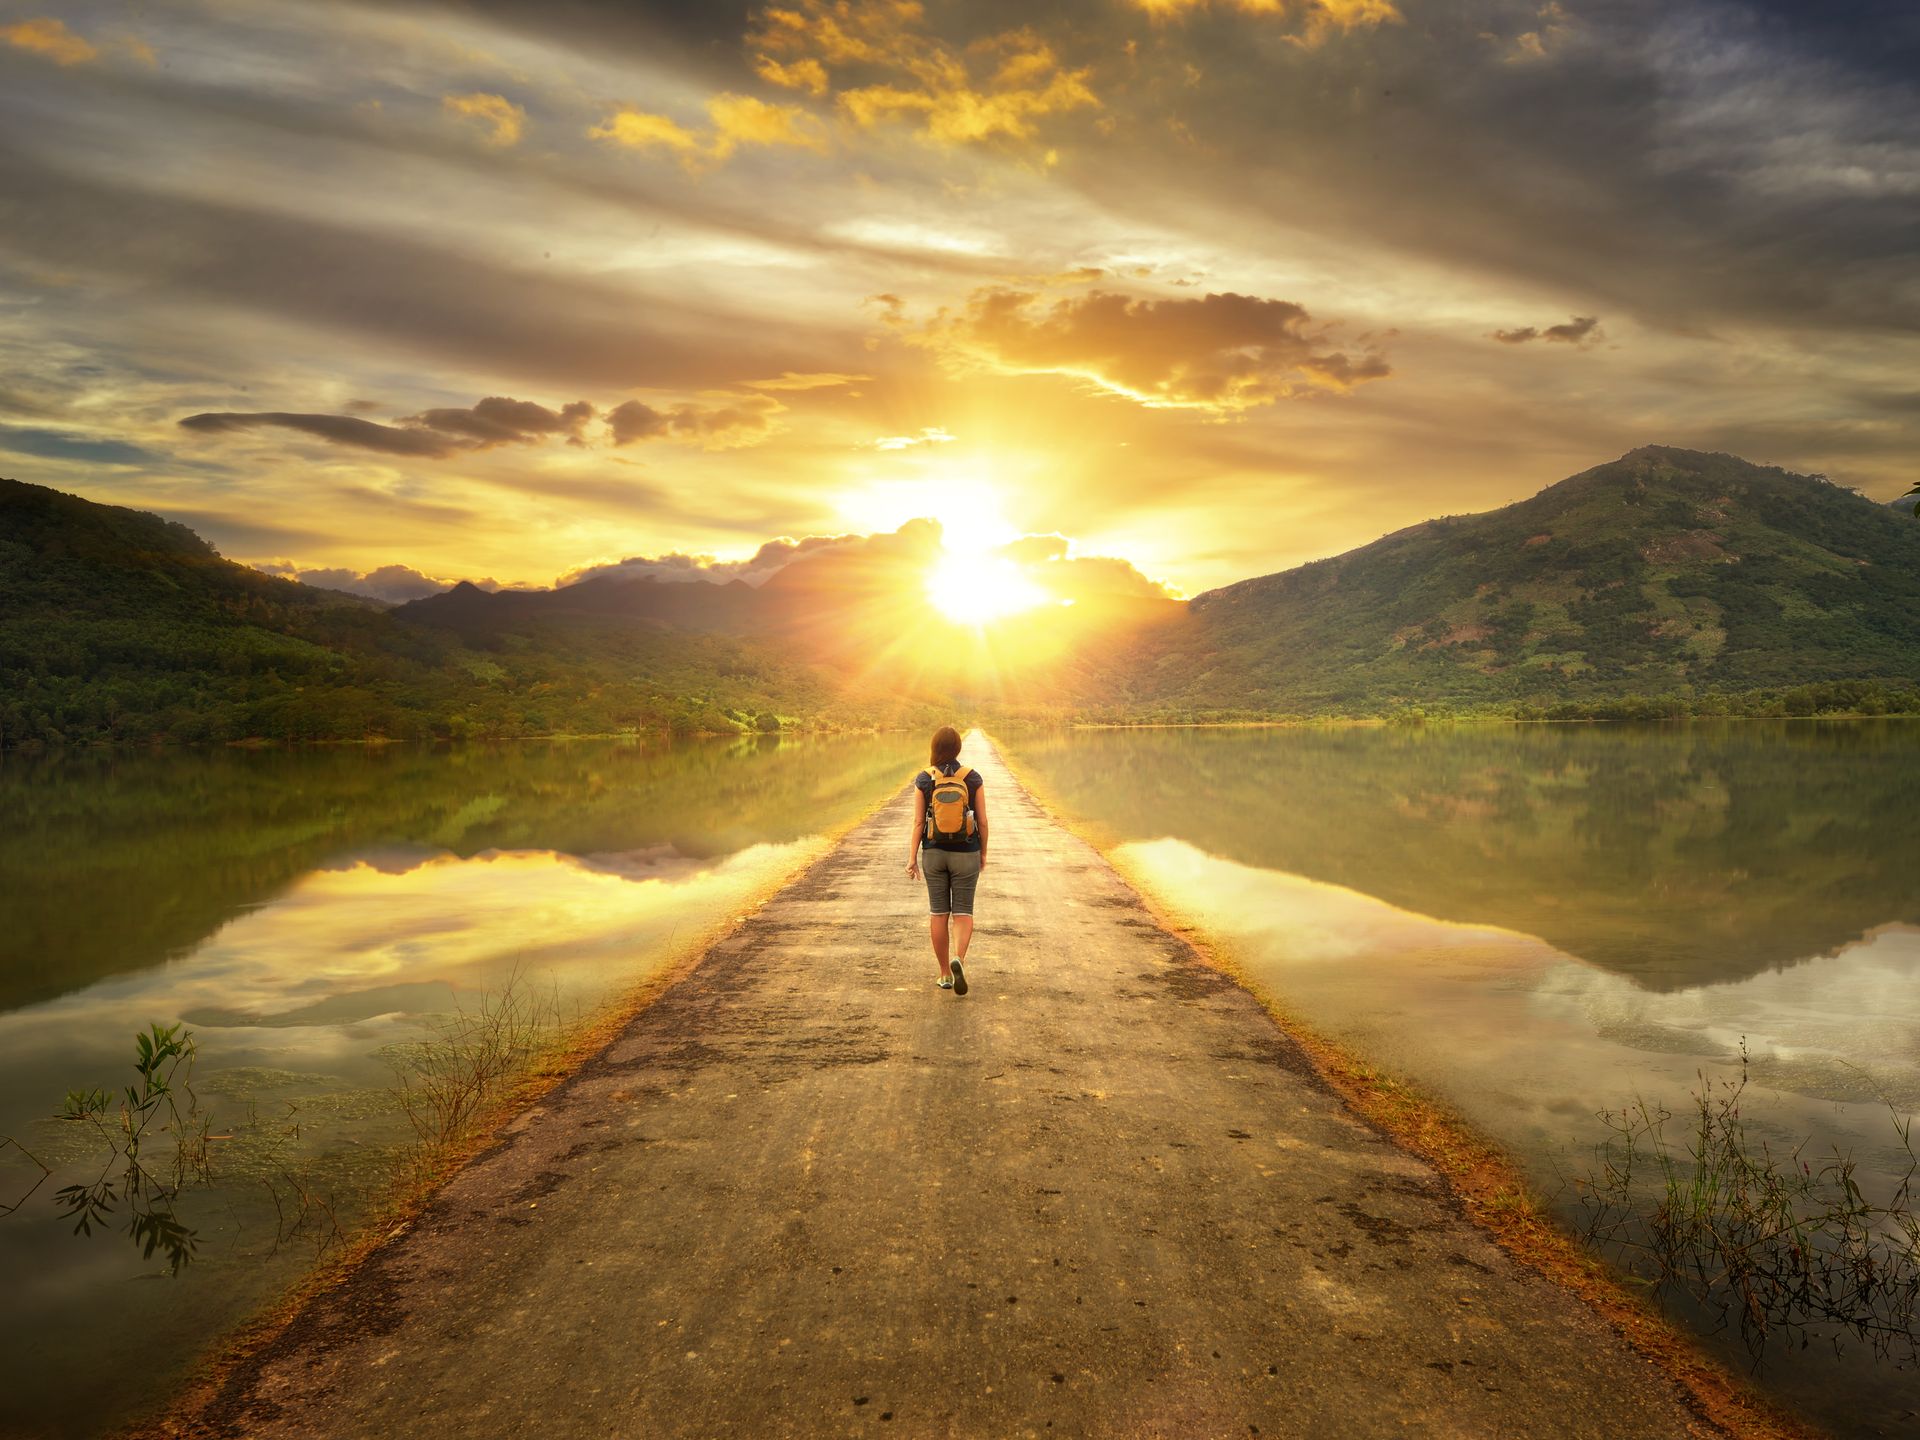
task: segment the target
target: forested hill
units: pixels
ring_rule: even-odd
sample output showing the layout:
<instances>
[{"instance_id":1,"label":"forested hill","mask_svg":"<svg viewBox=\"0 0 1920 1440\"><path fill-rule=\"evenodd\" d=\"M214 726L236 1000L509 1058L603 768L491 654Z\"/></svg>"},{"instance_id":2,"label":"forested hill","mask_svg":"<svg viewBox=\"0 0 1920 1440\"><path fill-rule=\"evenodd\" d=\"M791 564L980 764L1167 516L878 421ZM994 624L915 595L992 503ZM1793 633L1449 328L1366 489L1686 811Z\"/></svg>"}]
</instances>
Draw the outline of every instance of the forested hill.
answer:
<instances>
[{"instance_id":1,"label":"forested hill","mask_svg":"<svg viewBox=\"0 0 1920 1440\"><path fill-rule=\"evenodd\" d=\"M1911 516L1824 481L1715 454L1646 446L1494 512L1425 521L1341 556L1205 593L1190 602L1188 616L1135 657L1128 681L1135 707L1174 712L1372 712L1406 706L1585 703L1597 697L1733 691L1856 678L1920 680L1920 525Z\"/></svg>"},{"instance_id":2,"label":"forested hill","mask_svg":"<svg viewBox=\"0 0 1920 1440\"><path fill-rule=\"evenodd\" d=\"M1067 609L971 637L980 660L947 673L914 665L900 601L922 572L914 556L887 556L851 577L797 566L763 586L599 582L529 595L492 596L468 587L394 611L232 564L182 525L0 479L0 742L410 738L921 724L952 712L992 719L1209 719L1467 709L1497 715L1670 713L1629 697L1685 697L1679 708L1714 711L1723 693L1755 692L1734 709L1920 709L1920 521L1831 484L1727 457L1649 446L1489 514L1429 520L1339 557L1206 593L1186 605ZM1024 668L992 650L1016 633ZM965 689L981 674L999 680L992 692Z\"/></svg>"},{"instance_id":3,"label":"forested hill","mask_svg":"<svg viewBox=\"0 0 1920 1440\"><path fill-rule=\"evenodd\" d=\"M227 560L186 527L134 510L101 505L42 487L0 479L0 747L29 743L362 739L764 729L785 723L866 725L924 718L910 699L841 683L837 676L744 638L592 623L524 629L476 650L454 631L407 623L369 601L269 576Z\"/></svg>"}]
</instances>

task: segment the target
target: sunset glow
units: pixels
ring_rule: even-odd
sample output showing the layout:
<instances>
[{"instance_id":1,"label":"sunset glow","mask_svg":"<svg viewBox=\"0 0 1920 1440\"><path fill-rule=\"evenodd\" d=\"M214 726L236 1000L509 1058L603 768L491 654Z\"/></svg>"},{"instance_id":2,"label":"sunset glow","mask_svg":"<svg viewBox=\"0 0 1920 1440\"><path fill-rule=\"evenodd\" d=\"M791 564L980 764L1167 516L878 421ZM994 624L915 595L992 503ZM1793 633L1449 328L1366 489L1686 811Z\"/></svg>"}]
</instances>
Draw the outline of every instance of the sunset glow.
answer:
<instances>
[{"instance_id":1,"label":"sunset glow","mask_svg":"<svg viewBox=\"0 0 1920 1440\"><path fill-rule=\"evenodd\" d=\"M936 565L927 582L927 596L941 613L951 620L964 623L985 624L1045 604L1051 598L1046 591L1023 576L1011 560L988 553L951 553Z\"/></svg>"},{"instance_id":2,"label":"sunset glow","mask_svg":"<svg viewBox=\"0 0 1920 1440\"><path fill-rule=\"evenodd\" d=\"M1351 548L1422 515L1489 509L1650 440L1824 473L1882 499L1910 485L1920 414L1905 398L1920 359L1908 262L1919 111L1899 44L1839 21L1785 27L1735 5L1114 3L1034 7L801 0L778 6L297 5L135 7L77 0L0 19L0 108L17 143L0 162L0 474L179 519L239 561L396 601L460 580L539 586L610 563L726 578L772 539L891 533L914 518L940 521L956 553L982 483L1017 497L993 543L1055 534L1190 594ZM987 576L976 588L1000 614L1034 598ZM1792 153L1729 116L1774 115ZM1594 149L1595 134L1661 138Z\"/></svg>"}]
</instances>

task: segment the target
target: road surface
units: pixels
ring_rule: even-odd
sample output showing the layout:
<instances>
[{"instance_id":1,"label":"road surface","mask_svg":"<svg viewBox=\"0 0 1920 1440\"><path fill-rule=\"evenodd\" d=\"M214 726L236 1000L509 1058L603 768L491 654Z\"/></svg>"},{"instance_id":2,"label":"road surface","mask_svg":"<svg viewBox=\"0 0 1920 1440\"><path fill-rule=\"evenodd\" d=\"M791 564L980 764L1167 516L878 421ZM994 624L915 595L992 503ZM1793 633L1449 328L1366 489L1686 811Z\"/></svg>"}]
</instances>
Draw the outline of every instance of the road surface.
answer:
<instances>
[{"instance_id":1,"label":"road surface","mask_svg":"<svg viewBox=\"0 0 1920 1440\"><path fill-rule=\"evenodd\" d=\"M709 953L590 1063L449 1182L420 1217L234 1373L198 1423L202 1433L255 1436L779 1437L1674 1436L1707 1433L1676 1387L1574 1298L1510 1259L1464 1219L1436 1174L1349 1115L1256 1002L1161 927L1097 852L1046 817L977 735L966 753L989 787L993 835L966 998L937 989L924 935L925 890L903 874L906 789Z\"/></svg>"}]
</instances>

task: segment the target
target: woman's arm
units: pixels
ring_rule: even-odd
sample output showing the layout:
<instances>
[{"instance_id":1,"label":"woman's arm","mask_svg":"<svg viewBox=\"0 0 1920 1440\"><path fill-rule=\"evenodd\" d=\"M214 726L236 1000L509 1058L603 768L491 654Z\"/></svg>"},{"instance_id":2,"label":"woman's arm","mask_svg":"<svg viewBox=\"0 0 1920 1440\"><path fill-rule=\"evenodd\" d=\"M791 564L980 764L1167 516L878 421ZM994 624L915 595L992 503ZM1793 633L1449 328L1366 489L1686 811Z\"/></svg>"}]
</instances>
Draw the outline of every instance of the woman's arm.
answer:
<instances>
[{"instance_id":1,"label":"woman's arm","mask_svg":"<svg viewBox=\"0 0 1920 1440\"><path fill-rule=\"evenodd\" d=\"M919 875L918 858L920 843L924 825L927 801L927 794L920 789L916 780L915 787L914 815L910 837L906 872L910 879Z\"/></svg>"},{"instance_id":2,"label":"woman's arm","mask_svg":"<svg viewBox=\"0 0 1920 1440\"><path fill-rule=\"evenodd\" d=\"M973 802L976 820L976 826L980 849L980 865L983 870L987 862L988 838L988 819L984 789L984 779L975 788Z\"/></svg>"}]
</instances>

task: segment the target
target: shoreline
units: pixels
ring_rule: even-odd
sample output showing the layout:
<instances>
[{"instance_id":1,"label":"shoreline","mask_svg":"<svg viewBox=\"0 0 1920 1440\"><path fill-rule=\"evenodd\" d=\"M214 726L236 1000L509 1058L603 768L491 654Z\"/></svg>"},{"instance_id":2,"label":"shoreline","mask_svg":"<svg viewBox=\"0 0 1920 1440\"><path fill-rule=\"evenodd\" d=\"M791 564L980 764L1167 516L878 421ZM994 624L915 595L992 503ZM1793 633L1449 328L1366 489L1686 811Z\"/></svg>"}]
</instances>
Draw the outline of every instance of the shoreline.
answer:
<instances>
[{"instance_id":1,"label":"shoreline","mask_svg":"<svg viewBox=\"0 0 1920 1440\"><path fill-rule=\"evenodd\" d=\"M403 1236L453 1178L509 1140L514 1129L541 1101L601 1057L632 1024L774 898L799 882L836 851L843 839L896 798L890 791L856 814L816 834L814 853L785 874L767 879L741 902L736 913L678 941L656 969L611 1000L603 1011L541 1049L523 1073L514 1078L461 1142L408 1154L389 1182L389 1191L375 1200L345 1240L254 1314L215 1340L184 1367L169 1397L109 1432L119 1440L175 1440L197 1434L200 1420L238 1370L273 1345L314 1301L347 1283L383 1246Z\"/></svg>"},{"instance_id":2,"label":"shoreline","mask_svg":"<svg viewBox=\"0 0 1920 1440\"><path fill-rule=\"evenodd\" d=\"M1877 713L1835 711L1804 715L1717 714L1627 717L1592 716L1532 717L1473 714L1446 714L1408 718L1404 712L1362 716L1294 716L1233 720L1160 721L996 720L996 727L1010 733L1074 731L1318 729L1385 729L1410 732L1486 727L1570 726L1633 726L1682 727L1704 724L1774 724L1920 722L1920 711ZM407 747L448 750L513 744L598 743L616 742L656 748L687 742L922 733L922 726L795 726L773 731L699 731L676 734L665 730L598 732L553 732L519 735L407 738L384 736L296 740L250 737L219 741L92 741L54 746L37 741L0 747L0 757L81 753L212 753L218 751L294 751L353 748L371 750Z\"/></svg>"},{"instance_id":3,"label":"shoreline","mask_svg":"<svg viewBox=\"0 0 1920 1440\"><path fill-rule=\"evenodd\" d=\"M1692 1337L1629 1291L1605 1262L1591 1255L1543 1211L1524 1176L1504 1151L1434 1098L1381 1072L1353 1052L1321 1035L1250 981L1225 944L1170 913L1086 828L1063 816L1003 748L995 747L1001 761L1042 812L1111 863L1156 923L1256 1000L1273 1024L1309 1057L1318 1075L1350 1111L1400 1149L1425 1160L1444 1176L1467 1218L1512 1257L1579 1299L1641 1355L1679 1386L1704 1421L1731 1435L1764 1440L1807 1440L1824 1433L1773 1405L1704 1352ZM461 1146L435 1156L417 1175L399 1178L395 1195L375 1206L346 1244L253 1318L196 1361L172 1401L120 1432L136 1438L198 1434L197 1423L235 1374L275 1343L308 1307L349 1281L384 1245L403 1237L449 1182L508 1142L527 1111L599 1058L666 992L686 978L769 901L800 884L835 853L846 836L898 798L893 791L821 836L815 853L797 868L764 884L734 917L690 937L654 972L601 1014L555 1046L492 1108L484 1124Z\"/></svg>"},{"instance_id":4,"label":"shoreline","mask_svg":"<svg viewBox=\"0 0 1920 1440\"><path fill-rule=\"evenodd\" d=\"M1608 1262L1589 1252L1549 1215L1521 1168L1502 1147L1422 1088L1383 1072L1344 1045L1321 1034L1253 981L1223 940L1173 914L1091 828L1062 813L1022 765L1001 748L1001 762L1049 817L1100 853L1133 890L1159 926L1178 937L1254 999L1277 1027L1307 1055L1319 1076L1351 1111L1398 1147L1429 1162L1447 1180L1468 1218L1505 1252L1583 1302L1680 1387L1706 1422L1742 1440L1821 1440L1826 1431L1779 1406L1706 1352L1694 1337L1631 1291Z\"/></svg>"}]
</instances>

